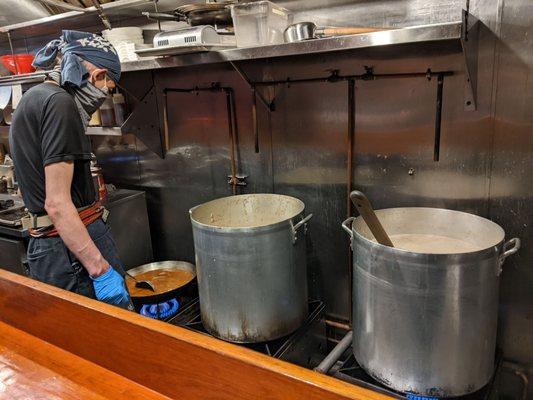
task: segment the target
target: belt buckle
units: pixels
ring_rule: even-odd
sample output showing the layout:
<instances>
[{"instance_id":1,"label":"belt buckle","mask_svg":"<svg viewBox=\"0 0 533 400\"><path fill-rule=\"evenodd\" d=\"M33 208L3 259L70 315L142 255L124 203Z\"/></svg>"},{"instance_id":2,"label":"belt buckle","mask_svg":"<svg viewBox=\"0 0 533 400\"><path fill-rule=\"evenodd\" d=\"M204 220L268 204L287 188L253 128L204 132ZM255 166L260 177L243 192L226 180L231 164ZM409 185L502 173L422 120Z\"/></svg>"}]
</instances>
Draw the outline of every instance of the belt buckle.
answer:
<instances>
[{"instance_id":1,"label":"belt buckle","mask_svg":"<svg viewBox=\"0 0 533 400\"><path fill-rule=\"evenodd\" d=\"M104 223L106 223L110 212L104 207L103 210L102 217L101 217Z\"/></svg>"}]
</instances>

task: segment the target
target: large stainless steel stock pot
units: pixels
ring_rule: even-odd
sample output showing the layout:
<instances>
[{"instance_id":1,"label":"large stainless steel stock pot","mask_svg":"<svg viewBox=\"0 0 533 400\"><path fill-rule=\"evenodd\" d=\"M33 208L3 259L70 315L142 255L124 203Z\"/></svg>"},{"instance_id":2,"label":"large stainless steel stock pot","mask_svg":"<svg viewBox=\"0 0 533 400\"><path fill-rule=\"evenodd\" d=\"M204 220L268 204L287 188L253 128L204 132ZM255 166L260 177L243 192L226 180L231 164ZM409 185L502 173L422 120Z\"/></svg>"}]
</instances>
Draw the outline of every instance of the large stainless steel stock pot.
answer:
<instances>
[{"instance_id":1,"label":"large stainless steel stock pot","mask_svg":"<svg viewBox=\"0 0 533 400\"><path fill-rule=\"evenodd\" d=\"M294 331L305 321L308 311L305 234L311 214L304 218L304 203L296 198L274 194L250 194L217 199L191 209L190 213L193 229L202 321L208 332L217 337L234 342L258 342L276 339Z\"/></svg>"},{"instance_id":2,"label":"large stainless steel stock pot","mask_svg":"<svg viewBox=\"0 0 533 400\"><path fill-rule=\"evenodd\" d=\"M489 382L494 366L498 305L499 280L505 258L520 249L520 239L514 238L504 244L504 230L494 222L468 213L436 208L394 208L375 211L378 217L396 247L389 247L377 243L361 217L347 219L342 225L351 238L353 253L353 350L358 363L372 376L384 384L399 391L442 397L460 396L476 391Z\"/></svg>"}]
</instances>

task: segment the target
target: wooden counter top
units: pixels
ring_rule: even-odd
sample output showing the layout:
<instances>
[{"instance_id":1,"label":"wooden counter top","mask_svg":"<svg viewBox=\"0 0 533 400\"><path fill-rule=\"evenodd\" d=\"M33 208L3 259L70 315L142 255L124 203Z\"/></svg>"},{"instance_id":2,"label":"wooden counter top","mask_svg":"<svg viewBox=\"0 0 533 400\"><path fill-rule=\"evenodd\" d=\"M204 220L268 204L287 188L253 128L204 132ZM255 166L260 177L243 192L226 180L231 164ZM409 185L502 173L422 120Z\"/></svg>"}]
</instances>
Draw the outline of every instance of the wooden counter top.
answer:
<instances>
[{"instance_id":1,"label":"wooden counter top","mask_svg":"<svg viewBox=\"0 0 533 400\"><path fill-rule=\"evenodd\" d=\"M23 383L32 380L33 368L40 369L45 379L59 372L61 382L73 382L73 392L77 384L83 390L93 391L94 398L135 399L131 394L114 396L111 391L95 387L106 385L96 378L97 372L77 375L69 369L87 371L82 365L92 366L102 373L106 382L117 391L133 388L140 390L152 390L152 396L159 394L163 397L140 397L148 399L153 398L239 400L249 399L334 400L356 399L365 400L384 400L390 397L267 356L223 341L162 322L154 320L20 276L0 269L0 320L1 324L0 346L14 355L11 362L18 363L19 373L16 379ZM33 355L33 344L45 341L49 347ZM22 341L11 340L9 332L17 332ZM47 398L49 386L44 384L41 398ZM0 386L6 384L0 369ZM70 368L70 361L79 366Z\"/></svg>"},{"instance_id":2,"label":"wooden counter top","mask_svg":"<svg viewBox=\"0 0 533 400\"><path fill-rule=\"evenodd\" d=\"M78 399L91 400L115 399L144 400L168 400L169 398L146 388L119 375L43 341L24 332L0 322L0 398L14 400L29 400L33 399L60 400Z\"/></svg>"}]
</instances>

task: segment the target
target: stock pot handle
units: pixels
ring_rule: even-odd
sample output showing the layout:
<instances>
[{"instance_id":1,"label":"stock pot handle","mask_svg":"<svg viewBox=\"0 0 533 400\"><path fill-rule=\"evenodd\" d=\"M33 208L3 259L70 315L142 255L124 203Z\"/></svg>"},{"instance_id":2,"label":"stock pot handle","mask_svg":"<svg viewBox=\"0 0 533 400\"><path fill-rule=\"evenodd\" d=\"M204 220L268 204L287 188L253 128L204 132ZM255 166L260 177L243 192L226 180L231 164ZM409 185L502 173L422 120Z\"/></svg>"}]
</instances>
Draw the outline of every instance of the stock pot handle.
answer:
<instances>
[{"instance_id":1,"label":"stock pot handle","mask_svg":"<svg viewBox=\"0 0 533 400\"><path fill-rule=\"evenodd\" d=\"M349 218L343 221L341 225L343 229L347 232L351 239L353 239L352 224L355 217L349 217Z\"/></svg>"},{"instance_id":2,"label":"stock pot handle","mask_svg":"<svg viewBox=\"0 0 533 400\"><path fill-rule=\"evenodd\" d=\"M514 254L519 250L521 246L521 242L519 238L512 238L503 245L503 252L499 257L500 267L502 266L504 262L507 257ZM501 272L501 267L500 269L500 274Z\"/></svg>"},{"instance_id":3,"label":"stock pot handle","mask_svg":"<svg viewBox=\"0 0 533 400\"><path fill-rule=\"evenodd\" d=\"M292 220L291 222L293 238L293 244L296 243L297 239L297 232L300 227L304 226L304 234L306 233L307 229L307 223L313 216L313 214L311 213L296 224L292 226Z\"/></svg>"}]
</instances>

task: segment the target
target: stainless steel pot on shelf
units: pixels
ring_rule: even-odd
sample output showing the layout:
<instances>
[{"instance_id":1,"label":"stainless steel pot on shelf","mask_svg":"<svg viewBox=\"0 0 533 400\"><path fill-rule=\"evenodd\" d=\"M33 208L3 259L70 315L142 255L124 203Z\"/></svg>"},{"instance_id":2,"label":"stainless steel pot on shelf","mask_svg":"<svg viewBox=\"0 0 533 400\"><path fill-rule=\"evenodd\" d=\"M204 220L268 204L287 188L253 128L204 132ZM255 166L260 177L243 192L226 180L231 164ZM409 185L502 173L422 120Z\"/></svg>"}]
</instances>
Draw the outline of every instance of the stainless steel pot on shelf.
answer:
<instances>
[{"instance_id":1,"label":"stainless steel pot on shelf","mask_svg":"<svg viewBox=\"0 0 533 400\"><path fill-rule=\"evenodd\" d=\"M506 257L516 252L520 246L520 239L514 238L504 244L504 231L500 226L486 219L467 213L443 209L427 208L395 208L378 210L376 214L389 235L406 234L439 235L466 241L475 245L480 250L466 253L442 254L416 253L375 243L371 233L361 217L347 219L341 226L350 234L353 253L353 324L354 328L353 349L357 361L375 379L398 391L442 397L459 396L474 392L488 383L493 373L497 324L499 281L502 265Z\"/></svg>"},{"instance_id":2,"label":"stainless steel pot on shelf","mask_svg":"<svg viewBox=\"0 0 533 400\"><path fill-rule=\"evenodd\" d=\"M305 235L307 222L311 218L311 214L304 218L304 203L293 197L274 194L250 194L217 199L191 209L190 213L193 229L202 321L208 332L217 337L232 342L248 343L272 340L286 335L294 331L305 321L308 311Z\"/></svg>"}]
</instances>

